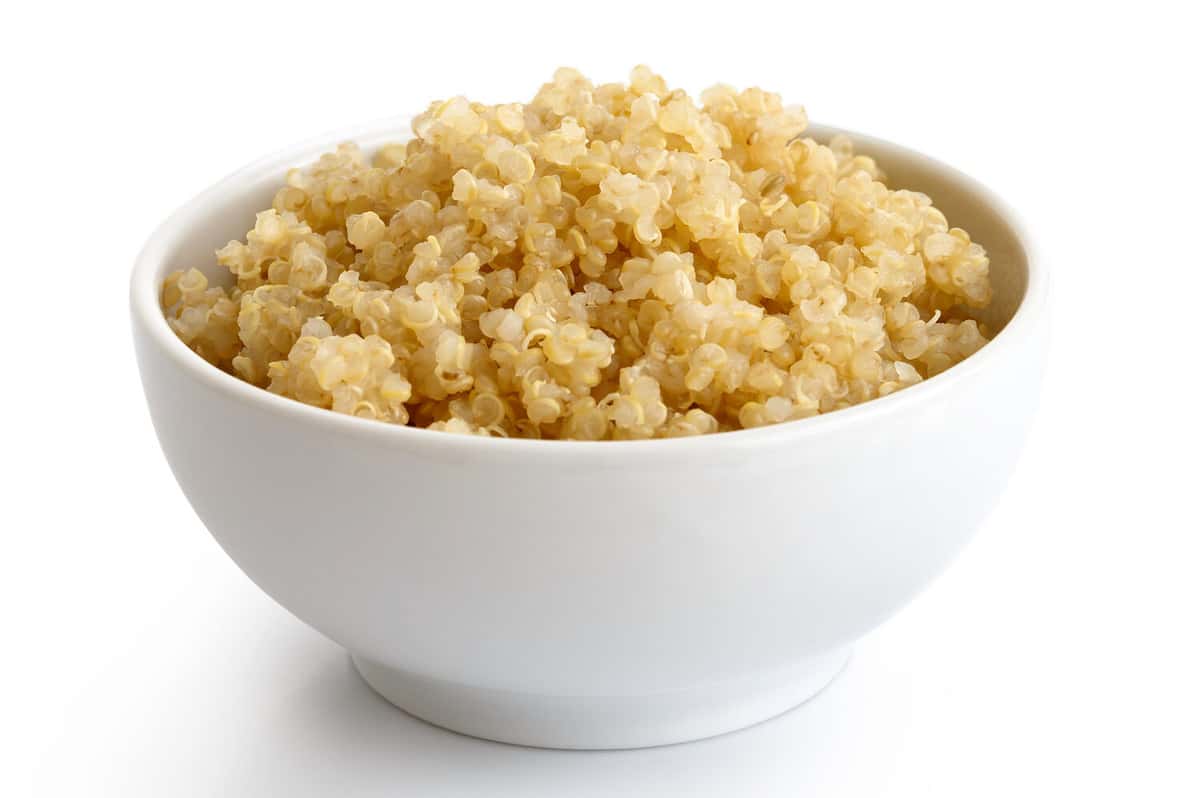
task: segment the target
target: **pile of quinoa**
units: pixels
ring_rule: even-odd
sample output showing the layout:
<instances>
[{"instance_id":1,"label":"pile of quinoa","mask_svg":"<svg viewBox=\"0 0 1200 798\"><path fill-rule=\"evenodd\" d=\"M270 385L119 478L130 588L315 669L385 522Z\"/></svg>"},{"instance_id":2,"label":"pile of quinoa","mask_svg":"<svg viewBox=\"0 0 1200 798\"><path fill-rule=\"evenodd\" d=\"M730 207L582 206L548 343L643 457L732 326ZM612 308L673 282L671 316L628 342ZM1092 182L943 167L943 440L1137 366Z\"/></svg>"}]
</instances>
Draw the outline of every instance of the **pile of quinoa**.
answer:
<instances>
[{"instance_id":1,"label":"pile of quinoa","mask_svg":"<svg viewBox=\"0 0 1200 798\"><path fill-rule=\"evenodd\" d=\"M458 433L589 440L667 437L749 428L829 412L897 391L949 368L986 344L984 330L968 314L990 300L987 254L918 192L889 188L879 167L840 136L824 145L805 135L806 112L759 88L711 87L696 101L641 65L627 84L595 85L574 69L559 69L528 104L482 105L459 97L433 104L412 122L414 139L380 148L370 159L348 142L304 169L294 169L242 241L232 241L215 254L237 279L232 289L210 284L197 268L169 274L161 299L171 328L200 356L243 380L305 403L367 418Z\"/></svg>"}]
</instances>

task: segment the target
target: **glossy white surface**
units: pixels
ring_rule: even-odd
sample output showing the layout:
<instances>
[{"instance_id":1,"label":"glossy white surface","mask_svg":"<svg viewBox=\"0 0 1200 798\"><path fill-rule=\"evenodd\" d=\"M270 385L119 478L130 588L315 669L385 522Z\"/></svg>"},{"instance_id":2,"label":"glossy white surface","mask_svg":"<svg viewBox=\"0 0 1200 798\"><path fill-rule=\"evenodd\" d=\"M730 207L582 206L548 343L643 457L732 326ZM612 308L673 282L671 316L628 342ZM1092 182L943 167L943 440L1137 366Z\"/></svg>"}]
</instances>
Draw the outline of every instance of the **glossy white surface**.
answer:
<instances>
[{"instance_id":1,"label":"glossy white surface","mask_svg":"<svg viewBox=\"0 0 1200 798\"><path fill-rule=\"evenodd\" d=\"M581 749L629 749L707 738L771 719L814 697L844 669L851 655L849 646L803 657L768 675L755 673L743 679L647 694L586 696L522 692L465 685L406 672L357 657L351 658L357 671L376 692L410 714L442 728L477 737L528 746Z\"/></svg>"},{"instance_id":2,"label":"glossy white surface","mask_svg":"<svg viewBox=\"0 0 1200 798\"><path fill-rule=\"evenodd\" d=\"M216 370L185 348L166 325L156 299L163 276L237 235L288 169L351 137L369 146L405 135L404 123L388 122L303 145L245 168L189 202L158 229L137 261L131 284L134 337L146 396L163 450L193 508L237 564L276 601L365 661L368 681L415 713L452 728L510 742L568 748L626 748L698 739L767 719L806 699L826 684L851 643L901 607L946 567L990 510L1012 470L1038 399L1048 320L1046 271L1009 209L970 178L918 153L855 134L860 149L877 157L896 183L929 193L953 224L967 228L991 253L996 296L987 316L997 336L968 361L911 389L837 413L771 427L699 438L602 444L474 438L371 423L287 401ZM833 129L812 128L824 140Z\"/></svg>"}]
</instances>

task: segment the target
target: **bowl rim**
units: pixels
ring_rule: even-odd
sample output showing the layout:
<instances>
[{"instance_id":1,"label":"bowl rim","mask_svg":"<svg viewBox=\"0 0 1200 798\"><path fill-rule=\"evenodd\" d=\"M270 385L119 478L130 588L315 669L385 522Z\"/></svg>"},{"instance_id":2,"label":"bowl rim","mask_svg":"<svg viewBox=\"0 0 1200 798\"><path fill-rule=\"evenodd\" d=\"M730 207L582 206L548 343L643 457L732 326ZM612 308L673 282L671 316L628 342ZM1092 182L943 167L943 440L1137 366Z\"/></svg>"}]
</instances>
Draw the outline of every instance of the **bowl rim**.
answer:
<instances>
[{"instance_id":1,"label":"bowl rim","mask_svg":"<svg viewBox=\"0 0 1200 798\"><path fill-rule=\"evenodd\" d=\"M346 437L368 437L378 444L390 443L434 455L477 455L511 453L606 459L651 456L687 457L701 452L789 444L900 413L915 404L925 403L954 390L1033 335L1048 302L1049 280L1033 239L1018 213L983 184L959 170L909 147L840 127L811 123L805 133L821 140L840 133L873 150L917 160L983 200L1008 225L1023 250L1027 268L1025 291L1008 323L983 348L951 368L916 385L841 410L755 428L673 438L609 441L513 438L456 434L393 424L338 413L287 398L241 380L205 361L172 332L160 307L159 266L182 235L228 197L269 176L311 161L341 141L355 141L368 150L388 141L410 139L411 116L391 117L318 135L263 156L230 173L179 206L156 227L135 260L130 280L130 307L136 335L143 335L171 362L222 395L307 424L317 424Z\"/></svg>"}]
</instances>

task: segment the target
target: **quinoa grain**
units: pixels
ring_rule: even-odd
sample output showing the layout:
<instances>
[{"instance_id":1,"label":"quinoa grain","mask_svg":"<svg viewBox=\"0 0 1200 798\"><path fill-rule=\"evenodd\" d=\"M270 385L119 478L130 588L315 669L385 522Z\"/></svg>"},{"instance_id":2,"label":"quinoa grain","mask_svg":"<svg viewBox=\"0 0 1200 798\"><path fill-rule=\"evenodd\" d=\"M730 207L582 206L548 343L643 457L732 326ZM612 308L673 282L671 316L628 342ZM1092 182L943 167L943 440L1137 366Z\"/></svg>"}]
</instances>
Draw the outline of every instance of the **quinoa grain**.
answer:
<instances>
[{"instance_id":1,"label":"quinoa grain","mask_svg":"<svg viewBox=\"0 0 1200 798\"><path fill-rule=\"evenodd\" d=\"M805 135L806 113L766 91L715 86L695 101L641 65L626 84L594 85L575 70L560 69L528 104L482 105L459 97L433 104L413 121L415 139L382 147L371 161L349 142L305 169L294 169L243 241L233 241L215 253L236 279L231 289L214 286L196 269L170 274L161 297L171 328L196 353L239 378L302 402L361 417L467 434L594 440L685 436L758 426L830 412L911 386L954 365L986 344L985 330L969 314L990 301L987 254L918 192L889 188L879 167L840 136L824 145Z\"/></svg>"}]
</instances>

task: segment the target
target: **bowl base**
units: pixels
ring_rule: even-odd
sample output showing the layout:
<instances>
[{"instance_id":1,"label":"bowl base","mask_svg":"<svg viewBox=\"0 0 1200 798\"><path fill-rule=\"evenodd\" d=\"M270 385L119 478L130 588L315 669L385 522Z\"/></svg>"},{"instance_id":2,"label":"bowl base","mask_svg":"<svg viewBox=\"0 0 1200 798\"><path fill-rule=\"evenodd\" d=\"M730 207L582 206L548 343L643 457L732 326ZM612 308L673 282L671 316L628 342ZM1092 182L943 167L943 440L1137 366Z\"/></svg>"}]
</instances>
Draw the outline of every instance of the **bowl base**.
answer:
<instances>
[{"instance_id":1,"label":"bowl base","mask_svg":"<svg viewBox=\"0 0 1200 798\"><path fill-rule=\"evenodd\" d=\"M463 734L506 743L559 749L612 749L648 747L696 740L737 730L770 719L808 700L831 682L849 660L850 646L810 657L768 676L640 696L581 696L525 693L444 681L392 668L353 654L351 659L363 679L385 699L412 715L440 727Z\"/></svg>"}]
</instances>

